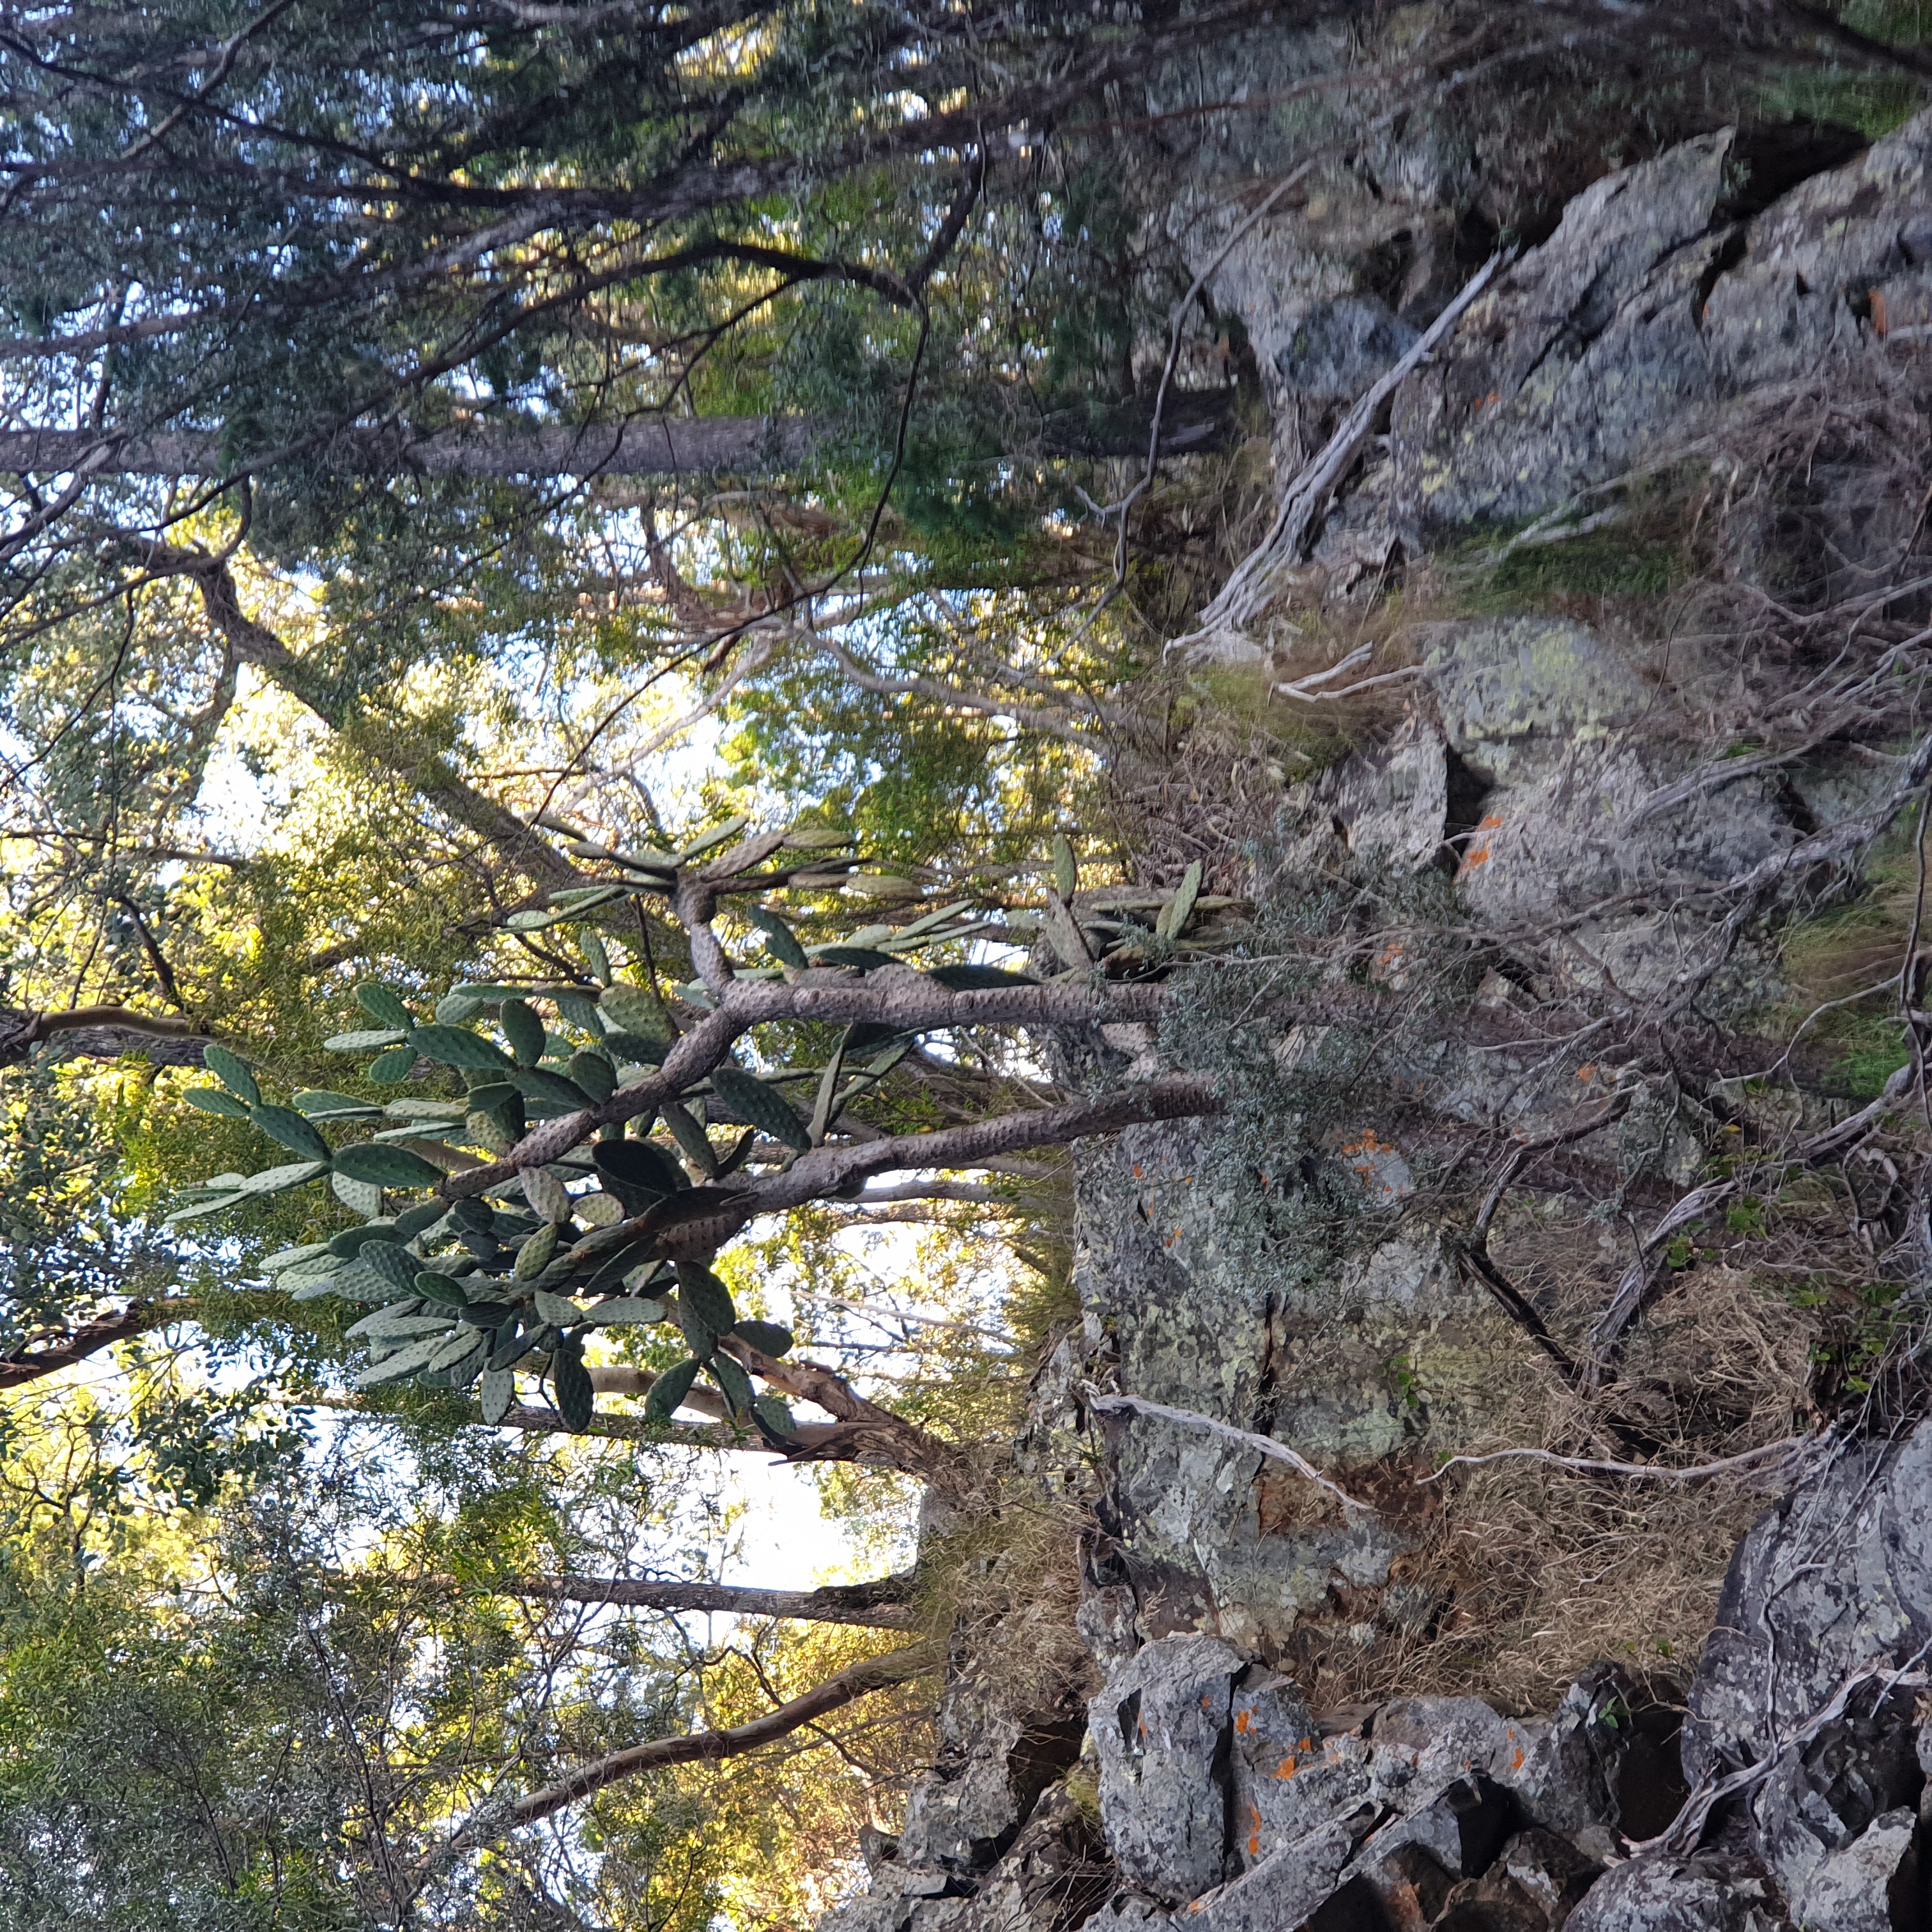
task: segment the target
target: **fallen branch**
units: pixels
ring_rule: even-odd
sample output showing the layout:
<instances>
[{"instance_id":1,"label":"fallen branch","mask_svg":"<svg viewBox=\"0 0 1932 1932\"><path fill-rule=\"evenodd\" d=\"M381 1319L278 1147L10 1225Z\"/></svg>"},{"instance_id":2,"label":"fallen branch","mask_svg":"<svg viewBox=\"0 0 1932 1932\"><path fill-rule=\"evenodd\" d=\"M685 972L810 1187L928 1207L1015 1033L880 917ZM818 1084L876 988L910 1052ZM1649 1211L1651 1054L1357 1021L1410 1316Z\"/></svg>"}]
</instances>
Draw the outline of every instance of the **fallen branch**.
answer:
<instances>
[{"instance_id":1,"label":"fallen branch","mask_svg":"<svg viewBox=\"0 0 1932 1932\"><path fill-rule=\"evenodd\" d=\"M1084 1396L1088 1407L1096 1413L1134 1414L1158 1419L1215 1436L1268 1458L1286 1463L1306 1479L1336 1497L1346 1508L1374 1515L1370 1507L1352 1496L1292 1448L1271 1438L1239 1428L1198 1413L1126 1395L1106 1395L1089 1390Z\"/></svg>"},{"instance_id":2,"label":"fallen branch","mask_svg":"<svg viewBox=\"0 0 1932 1932\"><path fill-rule=\"evenodd\" d=\"M1487 260L1406 352L1355 402L1325 446L1288 485L1270 528L1261 543L1235 569L1220 592L1202 613L1200 629L1168 645L1191 656L1211 656L1228 638L1240 638L1247 626L1279 594L1283 572L1302 560L1320 529L1334 494L1352 468L1389 397L1443 340L1508 258L1500 252Z\"/></svg>"},{"instance_id":3,"label":"fallen branch","mask_svg":"<svg viewBox=\"0 0 1932 1932\"><path fill-rule=\"evenodd\" d=\"M1881 1687L1874 1708L1897 1688L1921 1689L1928 1683L1928 1672L1916 1667L1932 1648L1930 1639L1901 1665L1890 1670L1875 1666L1852 1674L1826 1704L1800 1725L1777 1738L1762 1758L1720 1780L1701 1779L1670 1824L1655 1838L1630 1844L1633 1855L1654 1850L1679 1856L1687 1854L1700 1841L1710 1813L1719 1804L1741 1796L1767 1780L1786 1754L1799 1751L1844 1714L1854 1694L1867 1684L1876 1683Z\"/></svg>"},{"instance_id":4,"label":"fallen branch","mask_svg":"<svg viewBox=\"0 0 1932 1932\"><path fill-rule=\"evenodd\" d=\"M1478 1455L1459 1455L1449 1459L1432 1473L1414 1479L1418 1486L1435 1482L1455 1468L1483 1466L1507 1460L1529 1460L1577 1473L1610 1474L1634 1479L1681 1483L1708 1480L1755 1469L1770 1460L1784 1460L1802 1452L1818 1439L1809 1436L1784 1438L1718 1461L1678 1468L1603 1460L1563 1456L1540 1448L1514 1448Z\"/></svg>"}]
</instances>

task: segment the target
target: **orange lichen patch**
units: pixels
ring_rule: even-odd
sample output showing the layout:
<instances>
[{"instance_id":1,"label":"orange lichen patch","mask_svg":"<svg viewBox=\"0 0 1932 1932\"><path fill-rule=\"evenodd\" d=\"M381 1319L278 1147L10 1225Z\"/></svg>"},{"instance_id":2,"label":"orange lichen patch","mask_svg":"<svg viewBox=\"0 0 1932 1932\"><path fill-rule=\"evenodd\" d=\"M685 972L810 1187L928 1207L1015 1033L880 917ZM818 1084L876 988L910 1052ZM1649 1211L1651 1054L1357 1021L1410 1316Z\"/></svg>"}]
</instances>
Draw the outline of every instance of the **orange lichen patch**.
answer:
<instances>
[{"instance_id":1,"label":"orange lichen patch","mask_svg":"<svg viewBox=\"0 0 1932 1932\"><path fill-rule=\"evenodd\" d=\"M1247 1852L1251 1858L1258 1857L1260 1852L1262 1819L1258 1808L1251 1803L1250 1806L1251 1830L1247 1842Z\"/></svg>"},{"instance_id":2,"label":"orange lichen patch","mask_svg":"<svg viewBox=\"0 0 1932 1932\"><path fill-rule=\"evenodd\" d=\"M1143 1716L1138 1721L1138 1733L1140 1737L1145 1738L1149 1735L1148 1723Z\"/></svg>"},{"instance_id":3,"label":"orange lichen patch","mask_svg":"<svg viewBox=\"0 0 1932 1932\"><path fill-rule=\"evenodd\" d=\"M1251 1727L1252 1714L1248 1711L1244 1709L1236 1712L1234 1720L1234 1727L1238 1733L1245 1734Z\"/></svg>"},{"instance_id":4,"label":"orange lichen patch","mask_svg":"<svg viewBox=\"0 0 1932 1932\"><path fill-rule=\"evenodd\" d=\"M1881 288L1874 287L1868 291L1868 299L1870 316L1874 332L1882 340L1889 333L1888 311L1885 292Z\"/></svg>"},{"instance_id":5,"label":"orange lichen patch","mask_svg":"<svg viewBox=\"0 0 1932 1932\"><path fill-rule=\"evenodd\" d=\"M1490 841L1486 838L1474 844L1466 851L1459 872L1468 872L1489 862L1491 854ZM1502 828L1504 821L1501 814L1491 813L1481 820L1478 829L1480 832L1492 832Z\"/></svg>"},{"instance_id":6,"label":"orange lichen patch","mask_svg":"<svg viewBox=\"0 0 1932 1932\"><path fill-rule=\"evenodd\" d=\"M1579 1082L1588 1082L1594 1077L1597 1070L1595 1063L1584 1063L1577 1070L1576 1077Z\"/></svg>"},{"instance_id":7,"label":"orange lichen patch","mask_svg":"<svg viewBox=\"0 0 1932 1932\"><path fill-rule=\"evenodd\" d=\"M1282 1780L1292 1780L1297 1774L1298 1768L1297 1759L1292 1754L1282 1759L1273 1775L1275 1779Z\"/></svg>"},{"instance_id":8,"label":"orange lichen patch","mask_svg":"<svg viewBox=\"0 0 1932 1932\"><path fill-rule=\"evenodd\" d=\"M1526 1754L1521 1747L1518 1747L1514 1753L1510 1767L1512 1770L1520 1770L1526 1762Z\"/></svg>"},{"instance_id":9,"label":"orange lichen patch","mask_svg":"<svg viewBox=\"0 0 1932 1932\"><path fill-rule=\"evenodd\" d=\"M1394 1151L1393 1144L1382 1139L1371 1129L1365 1129L1357 1139L1344 1144L1342 1151L1346 1154L1363 1152L1379 1153Z\"/></svg>"},{"instance_id":10,"label":"orange lichen patch","mask_svg":"<svg viewBox=\"0 0 1932 1932\"><path fill-rule=\"evenodd\" d=\"M1312 1739L1305 1737L1298 1742L1297 1749L1303 1753L1306 1753L1312 1748Z\"/></svg>"}]
</instances>

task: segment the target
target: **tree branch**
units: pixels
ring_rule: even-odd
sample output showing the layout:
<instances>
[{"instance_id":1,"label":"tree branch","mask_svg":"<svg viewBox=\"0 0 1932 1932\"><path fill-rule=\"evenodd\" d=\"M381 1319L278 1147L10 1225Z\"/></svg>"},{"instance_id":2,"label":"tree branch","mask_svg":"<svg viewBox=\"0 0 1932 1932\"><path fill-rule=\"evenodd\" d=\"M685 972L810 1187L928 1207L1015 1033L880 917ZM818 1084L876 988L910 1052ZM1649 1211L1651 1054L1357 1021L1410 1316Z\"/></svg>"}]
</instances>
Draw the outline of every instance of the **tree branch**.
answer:
<instances>
[{"instance_id":1,"label":"tree branch","mask_svg":"<svg viewBox=\"0 0 1932 1932\"><path fill-rule=\"evenodd\" d=\"M122 1005L94 1005L52 1012L0 1007L0 1066L22 1064L36 1046L55 1037L62 1037L66 1054L77 1053L98 1058L117 1058L128 1051L130 1040L172 1042L182 1050L154 1056L172 1064L199 1064L208 1037L193 1022L178 1016L147 1014Z\"/></svg>"},{"instance_id":2,"label":"tree branch","mask_svg":"<svg viewBox=\"0 0 1932 1932\"><path fill-rule=\"evenodd\" d=\"M1068 1027L1156 1016L1166 996L1165 988L1150 984L1103 987L1089 983L1014 986L956 992L911 969L884 969L863 977L838 969L814 969L789 982L733 980L716 1008L676 1041L660 1068L598 1104L544 1124L497 1161L451 1178L444 1190L452 1197L479 1194L506 1184L522 1168L552 1163L603 1126L655 1112L719 1066L736 1041L758 1025L781 1020L877 1023L902 1033L1000 1024ZM1133 1121L1216 1110L1204 1082L1152 1082L1100 1104L1091 1126L1075 1126L1059 1138L1110 1131ZM1054 1143L1048 1117L1066 1109L1017 1118L1036 1122L1042 1138L1030 1141L1023 1132L978 1150L990 1154ZM841 1178L859 1178L892 1166L944 1166L951 1157L941 1150L949 1135L927 1136L933 1157L845 1168ZM794 1172L834 1150L822 1150L802 1157Z\"/></svg>"},{"instance_id":3,"label":"tree branch","mask_svg":"<svg viewBox=\"0 0 1932 1932\"><path fill-rule=\"evenodd\" d=\"M770 1743L861 1697L926 1675L940 1664L944 1652L935 1645L920 1644L854 1664L759 1718L734 1726L641 1744L580 1766L550 1784L507 1804L485 1807L460 1826L441 1850L445 1856L486 1844L509 1831L536 1822L617 1781L673 1766L722 1760Z\"/></svg>"},{"instance_id":4,"label":"tree branch","mask_svg":"<svg viewBox=\"0 0 1932 1932\"><path fill-rule=\"evenodd\" d=\"M581 877L574 866L521 818L461 778L443 757L401 732L385 729L353 710L343 689L291 650L274 632L245 612L226 558L151 542L138 547L143 567L157 574L187 576L196 584L211 625L239 661L254 664L334 731L467 830L495 846L512 863L556 885L576 883Z\"/></svg>"},{"instance_id":5,"label":"tree branch","mask_svg":"<svg viewBox=\"0 0 1932 1932\"><path fill-rule=\"evenodd\" d=\"M908 1605L913 1579L903 1574L856 1586L830 1586L810 1591L790 1591L705 1584L572 1576L555 1580L526 1577L494 1586L507 1594L556 1602L603 1604L655 1610L716 1612L892 1628L913 1628L916 1617Z\"/></svg>"},{"instance_id":6,"label":"tree branch","mask_svg":"<svg viewBox=\"0 0 1932 1932\"><path fill-rule=\"evenodd\" d=\"M186 1298L153 1302L136 1302L121 1312L83 1325L56 1343L0 1357L0 1390L22 1386L80 1363L113 1345L160 1327L190 1310Z\"/></svg>"}]
</instances>

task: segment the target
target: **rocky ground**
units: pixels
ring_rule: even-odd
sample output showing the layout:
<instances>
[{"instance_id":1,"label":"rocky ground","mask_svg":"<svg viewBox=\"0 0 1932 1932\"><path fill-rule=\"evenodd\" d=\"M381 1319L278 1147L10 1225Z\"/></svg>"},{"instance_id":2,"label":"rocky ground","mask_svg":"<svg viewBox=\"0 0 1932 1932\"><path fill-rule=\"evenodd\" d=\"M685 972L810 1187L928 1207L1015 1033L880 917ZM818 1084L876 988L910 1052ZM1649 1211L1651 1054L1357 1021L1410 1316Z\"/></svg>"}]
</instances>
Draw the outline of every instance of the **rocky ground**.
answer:
<instances>
[{"instance_id":1,"label":"rocky ground","mask_svg":"<svg viewBox=\"0 0 1932 1932\"><path fill-rule=\"evenodd\" d=\"M941 1758L831 1932L1068 1932L1074 1925L1599 1932L1913 1928L1932 1922L1924 1801L1932 1758L1932 1424L1918 1424L1896 1340L1926 1276L1924 1148L1894 1117L1912 1068L1857 1083L1765 1017L1804 1003L1790 935L1904 890L1882 834L1926 776L1910 674L1924 640L1927 374L1932 363L1932 115L1869 143L1842 128L1706 130L1582 186L1400 388L1298 548L1270 556L1265 605L1192 647L1216 675L1293 682L1353 623L1389 681L1352 714L1348 753L1285 766L1278 820L1240 860L1257 912L1256 959L1162 1034L1088 1043L1096 1074L1133 1079L1244 1024L1224 1120L1142 1129L1078 1157L1080 1328L1042 1369L1016 1474L1080 1538L1077 1664L1045 1684L1007 1669L983 1628L961 1641L944 1702ZM1222 312L1239 318L1273 418L1277 476L1294 474L1466 280L1492 238L1469 234L1458 157L1415 133L1366 188L1345 172L1237 236L1231 217L1193 242ZM1497 594L1522 559L1606 554L1638 571L1595 599ZM1336 1001L1363 981L1413 997L1407 1025L1364 1044ZM1690 575L1643 581L1644 559L1691 530L1702 548ZM1192 158L1196 190L1268 156L1218 150ZM1873 912L1874 958L1897 977L1900 928ZM1679 1482L1577 1464L1728 1467ZM1848 1343L1843 1308L1885 1310L1883 1335ZM1254 1438L1298 1451L1348 1492L1326 1492ZM1446 1457L1532 1452L1436 1476Z\"/></svg>"}]
</instances>

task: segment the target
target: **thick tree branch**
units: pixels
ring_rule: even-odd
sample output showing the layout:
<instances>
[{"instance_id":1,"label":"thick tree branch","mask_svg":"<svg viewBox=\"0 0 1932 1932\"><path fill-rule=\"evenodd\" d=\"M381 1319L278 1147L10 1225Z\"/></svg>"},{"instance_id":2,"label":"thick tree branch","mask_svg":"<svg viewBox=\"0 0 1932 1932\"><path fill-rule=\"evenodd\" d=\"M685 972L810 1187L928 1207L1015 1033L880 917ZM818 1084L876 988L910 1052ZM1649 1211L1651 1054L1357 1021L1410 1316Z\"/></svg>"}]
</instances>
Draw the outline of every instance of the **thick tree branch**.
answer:
<instances>
[{"instance_id":1,"label":"thick tree branch","mask_svg":"<svg viewBox=\"0 0 1932 1932\"><path fill-rule=\"evenodd\" d=\"M794 469L808 461L819 447L849 436L850 425L817 418L652 416L616 423L554 429L346 431L300 453L304 464L330 474L388 478L414 476L506 480L568 476L676 477L756 474ZM0 473L68 474L86 465L90 475L229 478L268 464L237 459L219 436L190 432L146 434L59 430L0 430ZM1136 404L1096 413L1048 416L1031 442L1042 456L1101 458L1144 453L1151 426L1144 409ZM1225 449L1234 436L1232 392L1210 392L1183 398L1162 415L1161 454L1173 457Z\"/></svg>"},{"instance_id":2,"label":"thick tree branch","mask_svg":"<svg viewBox=\"0 0 1932 1932\"><path fill-rule=\"evenodd\" d=\"M524 1577L496 1587L507 1594L550 1601L612 1605L663 1610L716 1612L891 1628L912 1628L916 1619L908 1603L913 1579L901 1574L856 1586L830 1586L810 1591L789 1591L704 1584L570 1576L558 1580Z\"/></svg>"},{"instance_id":3,"label":"thick tree branch","mask_svg":"<svg viewBox=\"0 0 1932 1932\"><path fill-rule=\"evenodd\" d=\"M189 1310L185 1299L136 1302L121 1312L83 1325L60 1340L23 1348L16 1354L0 1357L0 1390L22 1386L76 1364L116 1344L159 1328Z\"/></svg>"},{"instance_id":4,"label":"thick tree branch","mask_svg":"<svg viewBox=\"0 0 1932 1932\"><path fill-rule=\"evenodd\" d=\"M160 1052L150 1047L151 1057L171 1064L198 1064L208 1038L192 1022L178 1016L147 1014L121 1005L97 1005L54 1011L0 1008L0 1066L22 1064L38 1046L57 1037L62 1041L63 1058L76 1053L97 1058L118 1058L140 1042L166 1043Z\"/></svg>"},{"instance_id":5,"label":"thick tree branch","mask_svg":"<svg viewBox=\"0 0 1932 1932\"><path fill-rule=\"evenodd\" d=\"M581 876L568 860L515 814L466 782L443 757L404 730L391 728L356 712L342 688L290 649L274 632L245 612L226 559L156 543L139 548L143 567L156 574L189 577L200 593L210 623L238 661L255 665L273 683L296 698L332 730L371 758L457 823L496 848L513 864L556 885L574 883Z\"/></svg>"},{"instance_id":6,"label":"thick tree branch","mask_svg":"<svg viewBox=\"0 0 1932 1932\"><path fill-rule=\"evenodd\" d=\"M815 969L786 982L734 980L715 1009L679 1038L658 1069L597 1105L546 1123L529 1134L502 1160L450 1178L444 1191L453 1197L478 1194L506 1184L520 1169L554 1162L602 1126L654 1112L718 1066L736 1040L758 1025L778 1020L874 1022L903 1033L1001 1024L1066 1027L1156 1017L1167 994L1156 984L1105 987L1089 982L954 991L910 968L892 968L861 976L838 969ZM1104 1117L1114 1124L1072 1127L1058 1137L1064 1141L1083 1132L1106 1132L1135 1120L1215 1111L1203 1084L1155 1082L1109 1099ZM988 1155L1054 1143L1052 1116L1062 1109L1015 1118L1034 1121L1042 1137L1032 1141L1022 1134L977 1149ZM886 1160L846 1171L841 1178L860 1178L894 1166L946 1166L946 1136L929 1136L933 1160ZM818 1161L827 1150L803 1158Z\"/></svg>"}]
</instances>

